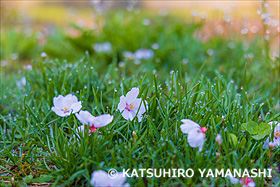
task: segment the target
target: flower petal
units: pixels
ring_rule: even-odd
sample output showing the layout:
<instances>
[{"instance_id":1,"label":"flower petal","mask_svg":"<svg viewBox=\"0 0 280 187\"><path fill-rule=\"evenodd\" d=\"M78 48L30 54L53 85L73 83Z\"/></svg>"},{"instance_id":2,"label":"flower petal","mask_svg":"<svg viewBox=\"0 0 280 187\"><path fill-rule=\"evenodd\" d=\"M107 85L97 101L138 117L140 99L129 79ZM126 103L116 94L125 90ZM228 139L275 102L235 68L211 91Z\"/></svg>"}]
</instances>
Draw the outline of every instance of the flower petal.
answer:
<instances>
[{"instance_id":1,"label":"flower petal","mask_svg":"<svg viewBox=\"0 0 280 187\"><path fill-rule=\"evenodd\" d=\"M194 148L199 147L199 151L202 151L202 149L205 139L204 133L200 132L199 133L197 128L195 128L191 130L188 135L188 139L187 139L190 146Z\"/></svg>"},{"instance_id":2,"label":"flower petal","mask_svg":"<svg viewBox=\"0 0 280 187\"><path fill-rule=\"evenodd\" d=\"M69 94L65 96L63 100L63 103L64 107L69 108L71 108L71 105L77 102L78 102L78 101L77 97L71 94Z\"/></svg>"},{"instance_id":3,"label":"flower petal","mask_svg":"<svg viewBox=\"0 0 280 187\"><path fill-rule=\"evenodd\" d=\"M57 114L57 115L63 117L68 116L72 113L69 112L65 113L61 110L55 107L52 107L51 110Z\"/></svg>"},{"instance_id":4,"label":"flower petal","mask_svg":"<svg viewBox=\"0 0 280 187\"><path fill-rule=\"evenodd\" d=\"M126 95L126 102L129 104L133 103L137 97L139 93L139 88L132 88Z\"/></svg>"},{"instance_id":5,"label":"flower petal","mask_svg":"<svg viewBox=\"0 0 280 187\"><path fill-rule=\"evenodd\" d=\"M280 147L280 138L274 138L274 143L273 141L274 146L278 147L279 145Z\"/></svg>"},{"instance_id":6,"label":"flower petal","mask_svg":"<svg viewBox=\"0 0 280 187\"><path fill-rule=\"evenodd\" d=\"M268 149L269 147L269 138L267 138L264 143L262 147L264 149Z\"/></svg>"},{"instance_id":7,"label":"flower petal","mask_svg":"<svg viewBox=\"0 0 280 187\"><path fill-rule=\"evenodd\" d=\"M138 122L141 122L143 117L143 115L139 115L138 113L137 119L138 117Z\"/></svg>"},{"instance_id":8,"label":"flower petal","mask_svg":"<svg viewBox=\"0 0 280 187\"><path fill-rule=\"evenodd\" d=\"M256 186L255 182L249 182L248 185L248 187L255 187Z\"/></svg>"},{"instance_id":9,"label":"flower petal","mask_svg":"<svg viewBox=\"0 0 280 187\"><path fill-rule=\"evenodd\" d=\"M125 108L126 106L126 97L125 96L121 96L120 99L120 101L118 105L118 110L122 112Z\"/></svg>"},{"instance_id":10,"label":"flower petal","mask_svg":"<svg viewBox=\"0 0 280 187\"><path fill-rule=\"evenodd\" d=\"M82 109L81 101L79 102L73 103L70 108L71 109L73 114L79 111L80 111L81 107Z\"/></svg>"},{"instance_id":11,"label":"flower petal","mask_svg":"<svg viewBox=\"0 0 280 187\"><path fill-rule=\"evenodd\" d=\"M124 110L122 114L123 117L127 120L131 120L135 117L135 113L134 116L130 111L126 110Z\"/></svg>"},{"instance_id":12,"label":"flower petal","mask_svg":"<svg viewBox=\"0 0 280 187\"><path fill-rule=\"evenodd\" d=\"M87 125L91 124L95 117L91 115L88 111L80 111L80 112L75 114L78 119L82 124Z\"/></svg>"},{"instance_id":13,"label":"flower petal","mask_svg":"<svg viewBox=\"0 0 280 187\"><path fill-rule=\"evenodd\" d=\"M71 94L69 94L64 97L66 98L64 99L69 100L73 103L79 102L78 101L78 100L76 96Z\"/></svg>"},{"instance_id":14,"label":"flower petal","mask_svg":"<svg viewBox=\"0 0 280 187\"><path fill-rule=\"evenodd\" d=\"M92 174L92 177L90 181L90 184L93 186L98 187L109 186L109 181L107 180L111 180L110 179L108 175L108 173L105 173L107 172L100 170L96 170L98 171L94 171Z\"/></svg>"},{"instance_id":15,"label":"flower petal","mask_svg":"<svg viewBox=\"0 0 280 187\"><path fill-rule=\"evenodd\" d=\"M200 126L196 123L188 119L184 119L180 121L184 123L180 126L182 132L186 134L188 134L191 130L195 128L196 129L200 128Z\"/></svg>"},{"instance_id":16,"label":"flower petal","mask_svg":"<svg viewBox=\"0 0 280 187\"><path fill-rule=\"evenodd\" d=\"M124 177L122 172L118 173L114 178L112 178L105 172L101 170L97 170L92 173L92 177L90 183L92 186L99 187L108 187L106 186L115 187L119 187L123 186L124 183L126 179L126 176ZM128 186L126 183L125 186Z\"/></svg>"},{"instance_id":17,"label":"flower petal","mask_svg":"<svg viewBox=\"0 0 280 187\"><path fill-rule=\"evenodd\" d=\"M236 178L231 175L232 176L228 176L229 179L232 184L238 184L239 183L239 179Z\"/></svg>"},{"instance_id":18,"label":"flower petal","mask_svg":"<svg viewBox=\"0 0 280 187\"><path fill-rule=\"evenodd\" d=\"M147 101L142 101L142 99L141 98L137 98L134 103L135 103L136 107L137 105L137 109L135 109L135 113L136 112L138 111L138 115L141 115L146 112L145 104L147 107Z\"/></svg>"},{"instance_id":19,"label":"flower petal","mask_svg":"<svg viewBox=\"0 0 280 187\"><path fill-rule=\"evenodd\" d=\"M112 121L114 117L109 115L110 114L106 114L96 117L95 118L93 121L94 127L96 128L100 128L105 126L112 122Z\"/></svg>"},{"instance_id":20,"label":"flower petal","mask_svg":"<svg viewBox=\"0 0 280 187\"><path fill-rule=\"evenodd\" d=\"M53 100L54 107L58 108L59 109L63 109L64 108L63 101L64 97L61 95L57 96L59 97L54 97Z\"/></svg>"},{"instance_id":21,"label":"flower petal","mask_svg":"<svg viewBox=\"0 0 280 187\"><path fill-rule=\"evenodd\" d=\"M111 186L123 186L123 185L126 180L126 176L123 176L123 172L119 172L117 176L115 178L111 178L111 182L110 180Z\"/></svg>"}]
</instances>

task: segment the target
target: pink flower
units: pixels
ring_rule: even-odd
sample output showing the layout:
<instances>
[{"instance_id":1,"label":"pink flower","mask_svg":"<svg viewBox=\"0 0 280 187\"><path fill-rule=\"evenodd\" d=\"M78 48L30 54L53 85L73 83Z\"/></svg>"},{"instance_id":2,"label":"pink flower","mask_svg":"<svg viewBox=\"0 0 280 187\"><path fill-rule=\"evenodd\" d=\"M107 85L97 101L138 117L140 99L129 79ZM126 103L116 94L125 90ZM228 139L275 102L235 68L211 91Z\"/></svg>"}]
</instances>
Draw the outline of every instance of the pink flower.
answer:
<instances>
[{"instance_id":1,"label":"pink flower","mask_svg":"<svg viewBox=\"0 0 280 187\"><path fill-rule=\"evenodd\" d=\"M207 128L203 127L201 127L196 123L188 119L187 119L180 120L184 123L180 126L182 132L186 134L188 134L188 139L187 139L190 146L193 148L199 147L199 152L202 151L202 148L204 144L205 140L205 134L207 130Z\"/></svg>"},{"instance_id":2,"label":"pink flower","mask_svg":"<svg viewBox=\"0 0 280 187\"><path fill-rule=\"evenodd\" d=\"M58 97L54 97L53 99L53 103L54 105L51 109L59 116L63 117L68 116L73 113L73 114L77 112L82 108L81 101L78 101L77 97L75 95L69 94L65 96L59 95Z\"/></svg>"},{"instance_id":3,"label":"pink flower","mask_svg":"<svg viewBox=\"0 0 280 187\"><path fill-rule=\"evenodd\" d=\"M113 118L113 116L108 115L110 114L105 114L97 117L93 116L87 111L81 111L78 113L76 113L76 116L80 122L84 125L89 125L90 127L90 132L88 133L92 133L96 131L96 128L101 128L107 125L112 122ZM84 131L84 126L81 126L77 128L80 131Z\"/></svg>"},{"instance_id":4,"label":"pink flower","mask_svg":"<svg viewBox=\"0 0 280 187\"><path fill-rule=\"evenodd\" d=\"M120 101L118 105L118 110L122 112L122 116L127 120L131 120L135 118L137 115L138 119L138 123L142 121L142 116L146 111L144 104L144 103L147 104L146 101L142 101L142 99L137 97L139 93L139 88L133 88L125 95L127 96L122 96L120 97Z\"/></svg>"},{"instance_id":5,"label":"pink flower","mask_svg":"<svg viewBox=\"0 0 280 187\"><path fill-rule=\"evenodd\" d=\"M240 179L240 183L242 186L243 187L255 187L256 185L254 181L249 177L244 178L246 179Z\"/></svg>"}]
</instances>

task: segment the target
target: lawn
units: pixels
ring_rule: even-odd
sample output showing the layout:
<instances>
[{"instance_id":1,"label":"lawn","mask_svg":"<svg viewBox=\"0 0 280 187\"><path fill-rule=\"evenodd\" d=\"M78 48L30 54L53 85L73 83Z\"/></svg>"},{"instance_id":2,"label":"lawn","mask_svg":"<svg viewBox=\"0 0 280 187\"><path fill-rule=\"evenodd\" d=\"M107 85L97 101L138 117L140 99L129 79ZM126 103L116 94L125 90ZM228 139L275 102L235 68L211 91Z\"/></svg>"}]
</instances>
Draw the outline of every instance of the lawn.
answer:
<instances>
[{"instance_id":1,"label":"lawn","mask_svg":"<svg viewBox=\"0 0 280 187\"><path fill-rule=\"evenodd\" d=\"M123 11L119 11L97 16L95 28L86 28L81 25L70 24L67 31L60 28L51 26L44 32L26 29L18 31L12 28L1 30L1 49L0 142L0 186L83 186L98 185L98 179L107 179L99 170L108 171L113 168L119 172L130 170L125 182L133 186L246 186L244 179L253 181L256 186L280 186L280 128L279 57L271 56L269 40L265 40L262 30L256 34L246 34L232 33L229 22L222 22L227 36L215 34L205 40L201 40L201 29L205 30L205 19L187 19L169 15L155 15ZM234 185L231 177L223 176L201 176L199 169L213 170L255 169L271 169L271 176L249 177L235 177L239 183ZM142 176L131 175L132 169L192 169L195 174L191 177L184 176L168 177L149 177L147 173ZM271 39L279 35L271 25ZM111 177L107 182L111 180L111 186L116 186ZM199 129L192 132L184 128ZM92 178L93 171L98 177Z\"/></svg>"}]
</instances>

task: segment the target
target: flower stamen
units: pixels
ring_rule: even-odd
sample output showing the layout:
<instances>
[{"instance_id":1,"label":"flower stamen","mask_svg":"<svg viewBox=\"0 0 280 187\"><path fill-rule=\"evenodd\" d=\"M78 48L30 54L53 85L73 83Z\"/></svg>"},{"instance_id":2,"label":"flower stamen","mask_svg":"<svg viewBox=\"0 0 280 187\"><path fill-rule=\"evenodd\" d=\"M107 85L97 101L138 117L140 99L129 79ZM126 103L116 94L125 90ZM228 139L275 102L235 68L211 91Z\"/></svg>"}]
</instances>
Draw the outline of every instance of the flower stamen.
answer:
<instances>
[{"instance_id":1,"label":"flower stamen","mask_svg":"<svg viewBox=\"0 0 280 187\"><path fill-rule=\"evenodd\" d=\"M207 128L203 127L199 129L198 132L201 132L205 134L207 130Z\"/></svg>"},{"instance_id":2,"label":"flower stamen","mask_svg":"<svg viewBox=\"0 0 280 187\"><path fill-rule=\"evenodd\" d=\"M134 106L135 105L126 103L126 105L125 109L129 111L134 110Z\"/></svg>"},{"instance_id":3,"label":"flower stamen","mask_svg":"<svg viewBox=\"0 0 280 187\"><path fill-rule=\"evenodd\" d=\"M96 132L96 129L93 123L90 127L90 131L92 131L90 133Z\"/></svg>"},{"instance_id":4,"label":"flower stamen","mask_svg":"<svg viewBox=\"0 0 280 187\"><path fill-rule=\"evenodd\" d=\"M65 113L69 112L69 108L64 108L61 110Z\"/></svg>"}]
</instances>

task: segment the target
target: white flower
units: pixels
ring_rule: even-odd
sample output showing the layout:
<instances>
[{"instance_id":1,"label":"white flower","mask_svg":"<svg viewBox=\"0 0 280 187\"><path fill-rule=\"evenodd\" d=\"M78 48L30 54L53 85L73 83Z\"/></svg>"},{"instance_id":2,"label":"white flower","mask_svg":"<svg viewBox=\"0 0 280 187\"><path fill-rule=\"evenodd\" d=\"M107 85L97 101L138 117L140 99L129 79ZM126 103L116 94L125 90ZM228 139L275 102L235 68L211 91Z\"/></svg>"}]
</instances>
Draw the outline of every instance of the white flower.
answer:
<instances>
[{"instance_id":1,"label":"white flower","mask_svg":"<svg viewBox=\"0 0 280 187\"><path fill-rule=\"evenodd\" d=\"M54 97L53 99L53 103L54 105L51 109L59 116L63 117L68 116L72 113L74 113L73 114L77 112L82 108L81 101L78 101L77 97L75 95L69 94L65 96L59 95L58 97Z\"/></svg>"},{"instance_id":2,"label":"white flower","mask_svg":"<svg viewBox=\"0 0 280 187\"><path fill-rule=\"evenodd\" d=\"M137 50L134 54L134 58L137 59L145 59L145 60L153 58L154 54L155 53L151 50L145 49L141 49Z\"/></svg>"},{"instance_id":3,"label":"white flower","mask_svg":"<svg viewBox=\"0 0 280 187\"><path fill-rule=\"evenodd\" d=\"M274 124L276 124L275 129L274 127L274 132L273 141L271 142L269 142L269 138L268 137L264 143L263 148L264 149L266 149L270 147L276 147L280 146L280 123L276 122L278 121L275 121L267 123L271 126L271 131L272 129Z\"/></svg>"},{"instance_id":4,"label":"white flower","mask_svg":"<svg viewBox=\"0 0 280 187\"><path fill-rule=\"evenodd\" d=\"M246 179L240 179L240 183L242 186L243 187L255 187L256 185L254 181L249 177L244 178Z\"/></svg>"},{"instance_id":5,"label":"white flower","mask_svg":"<svg viewBox=\"0 0 280 187\"><path fill-rule=\"evenodd\" d=\"M89 125L90 127L90 132L88 133L92 133L96 131L96 128L100 128L105 126L112 122L113 118L113 116L108 115L110 114L105 114L97 117L93 116L87 111L81 111L78 113L76 113L76 116L80 122L84 125ZM84 127L80 127L82 126L78 127L78 130L83 131L84 129Z\"/></svg>"},{"instance_id":6,"label":"white flower","mask_svg":"<svg viewBox=\"0 0 280 187\"><path fill-rule=\"evenodd\" d=\"M272 129L274 123L275 124L276 124L275 128L274 129L274 137L273 141L274 140L273 142L277 147L280 146L280 123L276 122L278 121L275 121L267 123L270 124Z\"/></svg>"},{"instance_id":7,"label":"white flower","mask_svg":"<svg viewBox=\"0 0 280 187\"><path fill-rule=\"evenodd\" d=\"M133 88L125 95L127 96L122 96L120 97L120 101L118 105L118 109L121 113L122 111L122 116L127 120L132 120L137 114L138 120L140 123L142 119L142 116L146 111L144 104L144 102L147 106L147 102L142 100L141 98L137 98L137 97L139 93L139 88Z\"/></svg>"},{"instance_id":8,"label":"white flower","mask_svg":"<svg viewBox=\"0 0 280 187\"><path fill-rule=\"evenodd\" d=\"M16 83L17 87L21 89L22 87L26 85L26 78L24 77L23 76L20 80L16 81Z\"/></svg>"},{"instance_id":9,"label":"white flower","mask_svg":"<svg viewBox=\"0 0 280 187\"><path fill-rule=\"evenodd\" d=\"M130 186L128 183L124 184L126 180L126 176L125 175L124 177L122 172L117 173L117 176L113 177L109 176L110 175L106 172L101 170L97 170L92 173L92 177L90 181L90 183L92 186L99 187L128 187Z\"/></svg>"},{"instance_id":10,"label":"white flower","mask_svg":"<svg viewBox=\"0 0 280 187\"><path fill-rule=\"evenodd\" d=\"M238 184L239 183L239 179L236 178L231 175L228 176L228 177L231 183L234 184Z\"/></svg>"},{"instance_id":11,"label":"white flower","mask_svg":"<svg viewBox=\"0 0 280 187\"><path fill-rule=\"evenodd\" d=\"M93 49L97 52L110 52L112 50L111 43L107 42L100 44L95 44L93 47Z\"/></svg>"},{"instance_id":12,"label":"white flower","mask_svg":"<svg viewBox=\"0 0 280 187\"><path fill-rule=\"evenodd\" d=\"M221 145L222 143L222 138L220 134L218 134L215 139L218 144Z\"/></svg>"},{"instance_id":13,"label":"white flower","mask_svg":"<svg viewBox=\"0 0 280 187\"><path fill-rule=\"evenodd\" d=\"M184 122L183 123L180 127L182 132L185 134L188 134L188 138L187 138L189 145L193 148L199 147L199 152L202 151L202 148L204 144L205 140L205 132L208 130L204 127L201 127L196 123L188 119L184 119L180 121Z\"/></svg>"}]
</instances>

